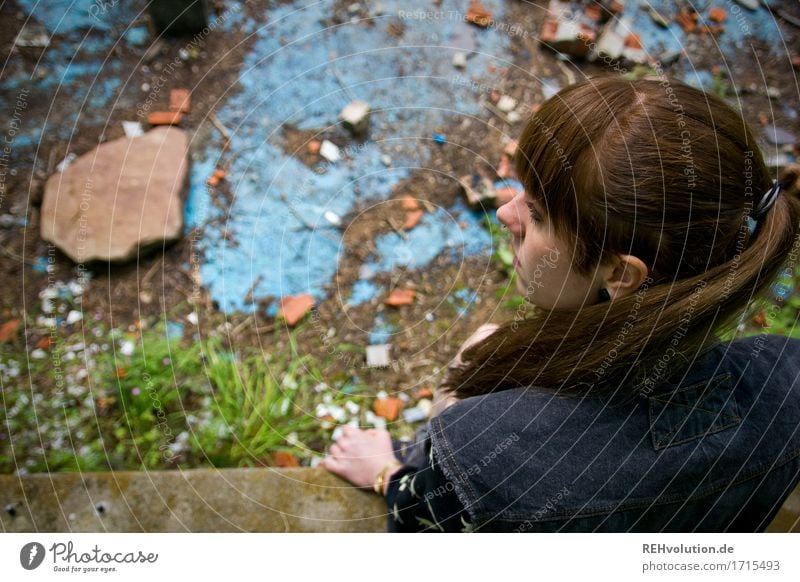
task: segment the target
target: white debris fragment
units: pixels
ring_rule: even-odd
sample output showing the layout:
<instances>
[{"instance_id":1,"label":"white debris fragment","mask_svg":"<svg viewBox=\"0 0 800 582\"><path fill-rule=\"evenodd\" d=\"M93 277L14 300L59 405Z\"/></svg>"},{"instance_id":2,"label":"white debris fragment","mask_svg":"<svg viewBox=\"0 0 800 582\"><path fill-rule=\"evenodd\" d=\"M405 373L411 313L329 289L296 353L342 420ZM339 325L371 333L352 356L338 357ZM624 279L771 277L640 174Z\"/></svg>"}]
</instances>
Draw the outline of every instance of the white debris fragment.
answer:
<instances>
[{"instance_id":1,"label":"white debris fragment","mask_svg":"<svg viewBox=\"0 0 800 582\"><path fill-rule=\"evenodd\" d=\"M199 319L196 313L194 312L190 312L186 317L187 321L191 324L193 325L197 325L199 321Z\"/></svg>"},{"instance_id":2,"label":"white debris fragment","mask_svg":"<svg viewBox=\"0 0 800 582\"><path fill-rule=\"evenodd\" d=\"M367 367L385 367L389 365L390 361L390 356L389 356L391 345L389 344L381 344L375 345L367 346L366 351Z\"/></svg>"},{"instance_id":3,"label":"white debris fragment","mask_svg":"<svg viewBox=\"0 0 800 582\"><path fill-rule=\"evenodd\" d=\"M384 154L380 156L380 161L383 165L387 167L391 165L392 163L392 158L388 155Z\"/></svg>"},{"instance_id":4,"label":"white debris fragment","mask_svg":"<svg viewBox=\"0 0 800 582\"><path fill-rule=\"evenodd\" d=\"M419 408L425 412L426 416L430 414L433 405L430 399L425 398L418 401L417 406Z\"/></svg>"},{"instance_id":5,"label":"white debris fragment","mask_svg":"<svg viewBox=\"0 0 800 582\"><path fill-rule=\"evenodd\" d=\"M320 155L324 158L330 162L335 163L341 159L341 153L339 147L333 143L328 140L324 140L320 147Z\"/></svg>"},{"instance_id":6,"label":"white debris fragment","mask_svg":"<svg viewBox=\"0 0 800 582\"><path fill-rule=\"evenodd\" d=\"M499 100L497 104L498 109L505 113L509 112L516 108L517 102L515 99L508 95L503 95Z\"/></svg>"},{"instance_id":7,"label":"white debris fragment","mask_svg":"<svg viewBox=\"0 0 800 582\"><path fill-rule=\"evenodd\" d=\"M341 225L341 218L335 213L331 211L326 211L324 214L324 218L330 223L335 226Z\"/></svg>"},{"instance_id":8,"label":"white debris fragment","mask_svg":"<svg viewBox=\"0 0 800 582\"><path fill-rule=\"evenodd\" d=\"M70 152L65 157L56 167L59 172L63 172L65 170L76 160L78 156L74 153Z\"/></svg>"},{"instance_id":9,"label":"white debris fragment","mask_svg":"<svg viewBox=\"0 0 800 582\"><path fill-rule=\"evenodd\" d=\"M420 422L427 419L428 415L423 409L418 406L406 409L402 412L404 420L409 423L413 423Z\"/></svg>"},{"instance_id":10,"label":"white debris fragment","mask_svg":"<svg viewBox=\"0 0 800 582\"><path fill-rule=\"evenodd\" d=\"M467 57L466 53L459 51L454 54L452 61L453 67L460 69L465 69L467 65Z\"/></svg>"},{"instance_id":11,"label":"white debris fragment","mask_svg":"<svg viewBox=\"0 0 800 582\"><path fill-rule=\"evenodd\" d=\"M362 134L367 130L369 121L370 107L366 102L357 100L350 103L341 111L340 116L345 127L354 134Z\"/></svg>"},{"instance_id":12,"label":"white debris fragment","mask_svg":"<svg viewBox=\"0 0 800 582\"><path fill-rule=\"evenodd\" d=\"M32 358L37 359L44 359L47 355L47 353L42 349L38 348L33 350L30 354Z\"/></svg>"},{"instance_id":13,"label":"white debris fragment","mask_svg":"<svg viewBox=\"0 0 800 582\"><path fill-rule=\"evenodd\" d=\"M83 319L83 314L79 311L75 310L71 310L68 314L66 320L67 324L71 325Z\"/></svg>"},{"instance_id":14,"label":"white debris fragment","mask_svg":"<svg viewBox=\"0 0 800 582\"><path fill-rule=\"evenodd\" d=\"M144 135L144 132L141 124L137 121L122 121L123 130L127 138L131 138L138 137Z\"/></svg>"},{"instance_id":15,"label":"white debris fragment","mask_svg":"<svg viewBox=\"0 0 800 582\"><path fill-rule=\"evenodd\" d=\"M120 345L120 353L125 356L129 356L133 354L135 346L134 342L130 340L123 340Z\"/></svg>"},{"instance_id":16,"label":"white debris fragment","mask_svg":"<svg viewBox=\"0 0 800 582\"><path fill-rule=\"evenodd\" d=\"M386 419L377 415L371 410L367 410L365 414L365 419L367 423L373 426L378 429L386 429Z\"/></svg>"}]
</instances>

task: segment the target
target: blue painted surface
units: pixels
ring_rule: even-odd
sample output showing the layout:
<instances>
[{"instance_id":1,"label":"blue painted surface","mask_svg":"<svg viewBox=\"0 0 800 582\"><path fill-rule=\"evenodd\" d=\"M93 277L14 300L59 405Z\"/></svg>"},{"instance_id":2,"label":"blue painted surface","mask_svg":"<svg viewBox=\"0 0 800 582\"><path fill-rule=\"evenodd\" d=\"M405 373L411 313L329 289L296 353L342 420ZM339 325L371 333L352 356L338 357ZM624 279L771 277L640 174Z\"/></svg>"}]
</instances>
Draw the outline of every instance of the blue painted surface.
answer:
<instances>
[{"instance_id":1,"label":"blue painted surface","mask_svg":"<svg viewBox=\"0 0 800 582\"><path fill-rule=\"evenodd\" d=\"M107 0L18 0L18 4L28 15L32 15L52 33L63 34L94 29L104 31L112 29L115 25L126 24L131 21L130 15L131 4L130 0L121 1ZM138 10L132 14L138 14Z\"/></svg>"},{"instance_id":2,"label":"blue painted surface","mask_svg":"<svg viewBox=\"0 0 800 582\"><path fill-rule=\"evenodd\" d=\"M452 260L457 261L469 256L490 252L492 242L490 234L482 224L484 214L470 210L459 199L449 211L439 207L434 213L426 213L415 228L407 232L405 240L393 231L376 237L377 256L370 258L366 263L373 272L390 272L397 268L416 270L426 266L441 253L446 250Z\"/></svg>"},{"instance_id":3,"label":"blue painted surface","mask_svg":"<svg viewBox=\"0 0 800 582\"><path fill-rule=\"evenodd\" d=\"M381 288L370 281L366 280L359 280L353 286L351 295L347 302L352 306L358 306L371 300L381 292Z\"/></svg>"},{"instance_id":4,"label":"blue painted surface","mask_svg":"<svg viewBox=\"0 0 800 582\"><path fill-rule=\"evenodd\" d=\"M150 35L147 27L143 26L139 26L128 29L125 33L125 39L134 46L144 46L150 43Z\"/></svg>"},{"instance_id":5,"label":"blue painted surface","mask_svg":"<svg viewBox=\"0 0 800 582\"><path fill-rule=\"evenodd\" d=\"M777 56L787 53L780 40L783 36L774 18L764 6L752 12L733 1L727 2L694 3L693 7L699 10L701 16L697 25L716 24L707 18L711 9L716 6L724 8L728 13L727 18L723 23L725 29L723 33L716 36L720 63L724 67L725 60L731 61L740 50L749 50L749 43L756 39L766 41L771 52ZM672 0L628 0L622 17L630 22L630 29L639 35L644 50L655 57L665 51L680 51L685 45L688 36L674 19L678 13L678 4ZM640 8L642 6L652 6L670 22L669 27L665 29L654 22L647 11Z\"/></svg>"},{"instance_id":6,"label":"blue painted surface","mask_svg":"<svg viewBox=\"0 0 800 582\"><path fill-rule=\"evenodd\" d=\"M221 122L236 133L226 157L234 159L228 178L235 198L224 214L211 205L205 182L220 158L219 147L209 147L192 169L187 224L201 226L209 219L222 219L238 245L225 240L218 229L206 228L199 244L204 256L201 271L203 282L224 312L244 308L243 299L259 274L262 278L253 291L254 297L295 295L308 292L318 300L325 298L341 257L341 234L322 217L329 210L342 217L359 201L387 200L396 185L426 163L434 146L433 134L468 114L483 114L479 105L481 95L453 78L460 73L451 66L455 49L442 48L454 34L459 19L407 20L405 33L399 40L387 35L386 28L408 4L397 1L385 1L385 13L365 23L326 24L330 11L329 3L283 5L270 11L268 23L255 31L256 40L240 71L240 90L217 111ZM462 245L454 257L482 251L492 241L476 221L457 208L455 213L470 225L464 233L443 209L425 217L401 245L393 234L378 237L379 256L374 258L378 272L408 251L416 256L410 268L421 268L442 251ZM369 138L366 142L335 140L344 155L340 162L308 168L282 146L281 126L288 123L305 130L324 129L337 124L340 110L354 98L368 102L372 109ZM508 55L509 37L498 30L480 30L476 33L478 54L469 59L467 75L478 74L483 82L493 82L487 65L506 66L495 57ZM443 3L441 10L463 11L462 3L453 0ZM503 6L497 1L486 3L496 16L502 19ZM379 160L384 153L391 156L392 164L388 169Z\"/></svg>"},{"instance_id":7,"label":"blue painted surface","mask_svg":"<svg viewBox=\"0 0 800 582\"><path fill-rule=\"evenodd\" d=\"M455 308L459 317L463 317L467 314L477 298L477 293L467 288L462 288L455 291L447 297L447 301Z\"/></svg>"},{"instance_id":8,"label":"blue painted surface","mask_svg":"<svg viewBox=\"0 0 800 582\"><path fill-rule=\"evenodd\" d=\"M142 0L113 3L94 0L20 0L19 5L32 19L41 23L52 36L50 45L42 50L41 57L28 63L22 71L12 76L4 76L0 85L0 100L11 103L21 91L27 90L27 101L52 104L53 108L29 108L25 115L23 132L16 136L12 150L12 161L29 160L43 135L69 141L83 127L104 125L108 118L108 108L119 96L124 82L129 76L129 71L123 70L122 62L112 54L112 49L146 5ZM135 99L139 95L130 95L117 103L117 107L131 107L131 118L135 118Z\"/></svg>"},{"instance_id":9,"label":"blue painted surface","mask_svg":"<svg viewBox=\"0 0 800 582\"><path fill-rule=\"evenodd\" d=\"M390 343L392 334L397 330L395 326L385 321L384 313L379 313L375 318L374 326L369 335L369 340L371 345L377 345Z\"/></svg>"}]
</instances>

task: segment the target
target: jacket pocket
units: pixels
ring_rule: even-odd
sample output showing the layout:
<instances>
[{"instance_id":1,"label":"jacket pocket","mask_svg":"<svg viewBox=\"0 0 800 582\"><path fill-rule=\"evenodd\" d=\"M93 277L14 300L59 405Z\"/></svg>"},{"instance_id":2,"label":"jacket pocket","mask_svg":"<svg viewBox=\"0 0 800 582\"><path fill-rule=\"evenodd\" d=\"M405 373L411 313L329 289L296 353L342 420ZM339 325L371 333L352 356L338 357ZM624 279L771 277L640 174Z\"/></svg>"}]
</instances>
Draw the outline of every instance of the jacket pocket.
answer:
<instances>
[{"instance_id":1,"label":"jacket pocket","mask_svg":"<svg viewBox=\"0 0 800 582\"><path fill-rule=\"evenodd\" d=\"M649 397L649 411L650 431L654 449L659 450L691 441L738 425L742 420L733 395L735 384L731 373L727 372L699 382Z\"/></svg>"}]
</instances>

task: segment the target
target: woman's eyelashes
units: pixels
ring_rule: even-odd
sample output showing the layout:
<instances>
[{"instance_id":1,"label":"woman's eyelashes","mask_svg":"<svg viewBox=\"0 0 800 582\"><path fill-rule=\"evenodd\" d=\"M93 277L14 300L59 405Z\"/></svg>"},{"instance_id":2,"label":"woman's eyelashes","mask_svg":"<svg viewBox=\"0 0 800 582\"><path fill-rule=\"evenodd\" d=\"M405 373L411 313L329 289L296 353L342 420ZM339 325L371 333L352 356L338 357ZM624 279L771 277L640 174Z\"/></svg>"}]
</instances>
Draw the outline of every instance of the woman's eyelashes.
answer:
<instances>
[{"instance_id":1,"label":"woman's eyelashes","mask_svg":"<svg viewBox=\"0 0 800 582\"><path fill-rule=\"evenodd\" d=\"M541 216L533 203L527 201L527 205L530 212L531 218L534 222L539 223L543 220Z\"/></svg>"}]
</instances>

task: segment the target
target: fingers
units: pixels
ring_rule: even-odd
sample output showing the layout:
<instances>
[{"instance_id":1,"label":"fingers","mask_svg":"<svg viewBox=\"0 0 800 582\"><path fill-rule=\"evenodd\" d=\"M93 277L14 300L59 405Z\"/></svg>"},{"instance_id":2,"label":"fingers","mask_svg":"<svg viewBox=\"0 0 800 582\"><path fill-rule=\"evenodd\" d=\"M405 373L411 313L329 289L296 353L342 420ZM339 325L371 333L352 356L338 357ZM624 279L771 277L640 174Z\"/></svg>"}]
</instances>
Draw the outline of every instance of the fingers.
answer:
<instances>
[{"instance_id":1,"label":"fingers","mask_svg":"<svg viewBox=\"0 0 800 582\"><path fill-rule=\"evenodd\" d=\"M329 450L331 456L336 457L342 456L344 452L344 450L337 440L337 442L333 444L332 444Z\"/></svg>"}]
</instances>

